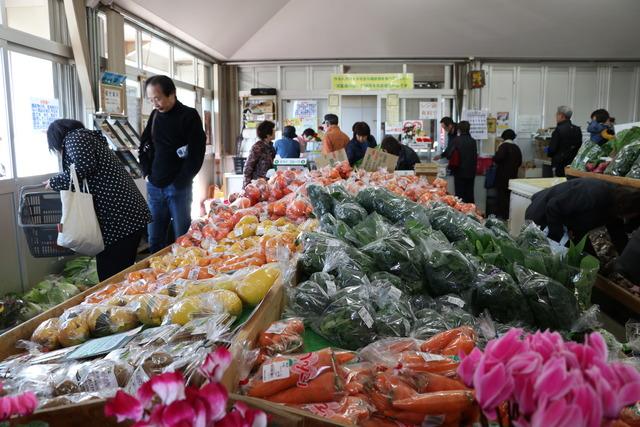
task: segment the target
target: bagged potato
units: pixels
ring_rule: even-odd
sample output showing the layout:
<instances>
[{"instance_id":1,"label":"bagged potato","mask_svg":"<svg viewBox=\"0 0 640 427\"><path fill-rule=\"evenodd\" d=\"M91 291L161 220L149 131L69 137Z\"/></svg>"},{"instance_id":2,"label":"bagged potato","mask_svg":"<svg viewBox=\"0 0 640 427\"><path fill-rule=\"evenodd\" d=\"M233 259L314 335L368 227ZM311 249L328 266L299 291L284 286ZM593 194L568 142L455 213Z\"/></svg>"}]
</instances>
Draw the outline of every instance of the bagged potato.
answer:
<instances>
[{"instance_id":1,"label":"bagged potato","mask_svg":"<svg viewBox=\"0 0 640 427\"><path fill-rule=\"evenodd\" d=\"M54 350L60 347L59 335L60 323L60 318L51 318L41 323L32 334L31 341L35 342L47 350Z\"/></svg>"}]
</instances>

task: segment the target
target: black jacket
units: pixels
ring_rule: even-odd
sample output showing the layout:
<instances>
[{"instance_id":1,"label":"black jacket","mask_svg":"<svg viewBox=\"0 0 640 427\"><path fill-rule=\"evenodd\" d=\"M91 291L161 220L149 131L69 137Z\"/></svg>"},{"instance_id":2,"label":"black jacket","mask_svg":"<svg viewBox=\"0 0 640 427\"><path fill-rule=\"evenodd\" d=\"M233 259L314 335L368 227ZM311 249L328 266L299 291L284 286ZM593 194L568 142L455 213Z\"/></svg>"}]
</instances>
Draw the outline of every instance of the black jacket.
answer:
<instances>
[{"instance_id":1,"label":"black jacket","mask_svg":"<svg viewBox=\"0 0 640 427\"><path fill-rule=\"evenodd\" d=\"M517 178L519 168L522 163L522 156L520 148L516 144L511 141L504 141L499 147L493 159L497 166L496 171L496 177L495 184L496 188L503 190L508 189L508 180Z\"/></svg>"},{"instance_id":2,"label":"black jacket","mask_svg":"<svg viewBox=\"0 0 640 427\"><path fill-rule=\"evenodd\" d=\"M559 241L564 234L563 225L574 234L574 240L579 241L585 234L594 229L602 226L606 226L616 247L621 251L627 243L627 239L622 221L610 213L613 201L612 192L614 185L600 180L587 178L579 178L570 180L534 194L530 205L526 210L525 219L533 221L542 228L549 227L549 238Z\"/></svg>"},{"instance_id":3,"label":"black jacket","mask_svg":"<svg viewBox=\"0 0 640 427\"><path fill-rule=\"evenodd\" d=\"M409 147L405 145L401 145L401 149L397 163L396 170L414 170L415 163L420 163L419 157L415 151Z\"/></svg>"},{"instance_id":4,"label":"black jacket","mask_svg":"<svg viewBox=\"0 0 640 427\"><path fill-rule=\"evenodd\" d=\"M622 274L633 283L640 286L640 230L636 230L632 235L631 238L623 251L617 259L616 258L615 267L616 271Z\"/></svg>"},{"instance_id":5,"label":"black jacket","mask_svg":"<svg viewBox=\"0 0 640 427\"><path fill-rule=\"evenodd\" d=\"M53 177L49 181L51 188L58 191L69 188L69 167L74 163L79 180L87 180L89 190L93 197L93 201L96 214L102 233L104 243L107 247L128 236L144 228L151 220L151 215L144 198L123 165L109 148L106 140L100 132L82 129L69 132L63 141L63 172Z\"/></svg>"},{"instance_id":6,"label":"black jacket","mask_svg":"<svg viewBox=\"0 0 640 427\"><path fill-rule=\"evenodd\" d=\"M451 170L454 176L462 178L474 178L476 174L477 164L477 145L475 140L468 134L463 134L458 136L448 144L442 156L450 160L453 153L457 148L460 155L460 166Z\"/></svg>"},{"instance_id":7,"label":"black jacket","mask_svg":"<svg viewBox=\"0 0 640 427\"><path fill-rule=\"evenodd\" d=\"M144 175L149 177L149 181L155 186L163 188L171 184L181 188L188 186L201 168L204 159L206 138L200 117L195 109L188 107L177 101L174 107L170 111L162 113L155 110L152 113L141 137L142 143L140 161ZM177 150L185 145L188 147L187 158L182 158L177 154Z\"/></svg>"},{"instance_id":8,"label":"black jacket","mask_svg":"<svg viewBox=\"0 0 640 427\"><path fill-rule=\"evenodd\" d=\"M548 154L551 158L553 167L564 167L570 164L576 155L582 143L582 133L579 126L573 125L570 120L566 120L557 124L556 128L552 134L549 146Z\"/></svg>"}]
</instances>

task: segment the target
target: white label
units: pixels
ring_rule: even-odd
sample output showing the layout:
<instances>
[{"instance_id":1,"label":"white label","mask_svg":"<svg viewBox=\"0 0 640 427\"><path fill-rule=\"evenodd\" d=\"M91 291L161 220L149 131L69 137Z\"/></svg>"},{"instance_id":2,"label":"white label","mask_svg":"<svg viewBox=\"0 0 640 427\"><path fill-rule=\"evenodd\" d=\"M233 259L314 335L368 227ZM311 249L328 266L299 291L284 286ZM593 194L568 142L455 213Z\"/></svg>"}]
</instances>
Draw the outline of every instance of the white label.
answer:
<instances>
[{"instance_id":1,"label":"white label","mask_svg":"<svg viewBox=\"0 0 640 427\"><path fill-rule=\"evenodd\" d=\"M197 240L201 240L203 236L201 232L197 230L192 233L192 237Z\"/></svg>"},{"instance_id":2,"label":"white label","mask_svg":"<svg viewBox=\"0 0 640 427\"><path fill-rule=\"evenodd\" d=\"M327 291L329 296L335 295L337 293L337 289L336 285L334 281L328 280L330 281L326 281Z\"/></svg>"},{"instance_id":3,"label":"white label","mask_svg":"<svg viewBox=\"0 0 640 427\"><path fill-rule=\"evenodd\" d=\"M262 371L263 375L263 382L268 382L288 378L290 375L290 368L291 360L284 360L263 365Z\"/></svg>"},{"instance_id":4,"label":"white label","mask_svg":"<svg viewBox=\"0 0 640 427\"><path fill-rule=\"evenodd\" d=\"M200 270L200 268L199 267L195 267L189 272L188 277L189 280L197 280Z\"/></svg>"},{"instance_id":5,"label":"white label","mask_svg":"<svg viewBox=\"0 0 640 427\"><path fill-rule=\"evenodd\" d=\"M433 354L424 352L419 352L419 353L424 360L426 362L447 360L446 358L440 355Z\"/></svg>"},{"instance_id":6,"label":"white label","mask_svg":"<svg viewBox=\"0 0 640 427\"><path fill-rule=\"evenodd\" d=\"M447 297L446 301L457 306L461 308L464 307L465 303L464 301L459 298L450 296L451 297Z\"/></svg>"},{"instance_id":7,"label":"white label","mask_svg":"<svg viewBox=\"0 0 640 427\"><path fill-rule=\"evenodd\" d=\"M365 307L362 307L358 312L359 315L365 324L368 328L372 328L374 321L370 314Z\"/></svg>"},{"instance_id":8,"label":"white label","mask_svg":"<svg viewBox=\"0 0 640 427\"><path fill-rule=\"evenodd\" d=\"M126 392L135 396L138 390L143 384L149 380L148 376L142 367L138 367L133 373L131 377L126 385L125 390Z\"/></svg>"},{"instance_id":9,"label":"white label","mask_svg":"<svg viewBox=\"0 0 640 427\"><path fill-rule=\"evenodd\" d=\"M208 273L214 276L217 274L217 270L213 267L208 267L207 270Z\"/></svg>"},{"instance_id":10,"label":"white label","mask_svg":"<svg viewBox=\"0 0 640 427\"><path fill-rule=\"evenodd\" d=\"M84 380L81 385L84 391L89 392L99 392L107 389L118 388L117 380L114 373L112 369L107 371L99 369L91 372Z\"/></svg>"},{"instance_id":11,"label":"white label","mask_svg":"<svg viewBox=\"0 0 640 427\"><path fill-rule=\"evenodd\" d=\"M256 228L256 234L257 236L261 236L265 234L265 228L262 226L260 226Z\"/></svg>"},{"instance_id":12,"label":"white label","mask_svg":"<svg viewBox=\"0 0 640 427\"><path fill-rule=\"evenodd\" d=\"M265 331L266 333L281 334L286 329L287 325L285 322L277 322L273 324Z\"/></svg>"},{"instance_id":13,"label":"white label","mask_svg":"<svg viewBox=\"0 0 640 427\"><path fill-rule=\"evenodd\" d=\"M389 290L388 292L388 296L393 299L397 301L399 301L402 295L402 291L392 285Z\"/></svg>"},{"instance_id":14,"label":"white label","mask_svg":"<svg viewBox=\"0 0 640 427\"><path fill-rule=\"evenodd\" d=\"M234 232L235 236L238 237L242 236L243 234L243 230L240 226L240 228L236 228Z\"/></svg>"}]
</instances>

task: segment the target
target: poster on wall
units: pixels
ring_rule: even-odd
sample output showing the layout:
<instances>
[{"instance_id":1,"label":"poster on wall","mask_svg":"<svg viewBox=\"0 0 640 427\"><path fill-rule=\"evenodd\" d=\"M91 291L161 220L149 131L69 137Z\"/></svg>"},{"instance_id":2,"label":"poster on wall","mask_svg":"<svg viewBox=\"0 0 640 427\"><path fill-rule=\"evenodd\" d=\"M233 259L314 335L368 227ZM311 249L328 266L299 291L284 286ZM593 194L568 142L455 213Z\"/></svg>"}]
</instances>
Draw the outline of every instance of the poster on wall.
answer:
<instances>
[{"instance_id":1,"label":"poster on wall","mask_svg":"<svg viewBox=\"0 0 640 427\"><path fill-rule=\"evenodd\" d=\"M423 120L436 120L438 112L438 101L427 101L425 102L419 102L419 118Z\"/></svg>"},{"instance_id":2,"label":"poster on wall","mask_svg":"<svg viewBox=\"0 0 640 427\"><path fill-rule=\"evenodd\" d=\"M497 112L496 114L497 126L497 134L501 134L504 130L509 129L510 125L509 120L510 113L508 112Z\"/></svg>"},{"instance_id":3,"label":"poster on wall","mask_svg":"<svg viewBox=\"0 0 640 427\"><path fill-rule=\"evenodd\" d=\"M523 136L526 134L530 135L531 134L536 133L541 126L541 117L538 115L531 115L519 114L517 120L518 124L518 128L517 133Z\"/></svg>"},{"instance_id":4,"label":"poster on wall","mask_svg":"<svg viewBox=\"0 0 640 427\"><path fill-rule=\"evenodd\" d=\"M294 101L294 113L293 115L295 119L299 119L300 123L299 125L295 125L297 134L301 134L307 128L317 129L318 121L318 110L317 101L313 100L304 100L302 101Z\"/></svg>"},{"instance_id":5,"label":"poster on wall","mask_svg":"<svg viewBox=\"0 0 640 427\"><path fill-rule=\"evenodd\" d=\"M31 109L33 130L36 131L46 130L52 122L60 117L60 111L58 99L47 99L31 98Z\"/></svg>"},{"instance_id":6,"label":"poster on wall","mask_svg":"<svg viewBox=\"0 0 640 427\"><path fill-rule=\"evenodd\" d=\"M477 140L482 140L488 138L487 126L487 112L482 110L465 110L462 115L462 119L468 121L470 124L470 133L473 138Z\"/></svg>"}]
</instances>

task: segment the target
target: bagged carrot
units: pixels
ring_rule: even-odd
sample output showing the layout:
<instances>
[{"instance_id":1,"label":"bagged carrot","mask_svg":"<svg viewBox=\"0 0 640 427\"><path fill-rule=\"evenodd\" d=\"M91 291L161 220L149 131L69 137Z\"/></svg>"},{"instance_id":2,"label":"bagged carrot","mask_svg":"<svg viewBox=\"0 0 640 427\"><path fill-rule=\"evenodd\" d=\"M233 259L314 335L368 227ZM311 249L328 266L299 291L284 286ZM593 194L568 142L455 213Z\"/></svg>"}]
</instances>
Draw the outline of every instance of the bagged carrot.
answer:
<instances>
[{"instance_id":1,"label":"bagged carrot","mask_svg":"<svg viewBox=\"0 0 640 427\"><path fill-rule=\"evenodd\" d=\"M352 396L346 396L338 402L332 402L312 404L302 405L298 407L316 415L321 416L330 420L347 424L360 425L362 421L367 420L374 409L366 399Z\"/></svg>"},{"instance_id":2,"label":"bagged carrot","mask_svg":"<svg viewBox=\"0 0 640 427\"><path fill-rule=\"evenodd\" d=\"M307 384L310 380L327 371L334 371L334 367L346 363L354 358L355 354L351 352L335 352L331 349L324 349L316 352L293 356L278 356L268 359L249 382L246 387L248 396L265 398L297 385Z\"/></svg>"},{"instance_id":3,"label":"bagged carrot","mask_svg":"<svg viewBox=\"0 0 640 427\"><path fill-rule=\"evenodd\" d=\"M399 362L399 358L402 353L408 351L419 351L423 342L412 338L389 338L376 341L368 345L359 352L360 358L375 364L390 367L394 367Z\"/></svg>"},{"instance_id":4,"label":"bagged carrot","mask_svg":"<svg viewBox=\"0 0 640 427\"><path fill-rule=\"evenodd\" d=\"M301 350L303 346L303 340L302 335L304 332L304 324L301 318L292 318L272 323L258 338L258 344L261 349L266 355L285 354L290 354Z\"/></svg>"},{"instance_id":5,"label":"bagged carrot","mask_svg":"<svg viewBox=\"0 0 640 427\"><path fill-rule=\"evenodd\" d=\"M267 397L265 399L276 403L291 404L299 404L336 401L344 395L344 380L332 370L328 369L306 383L299 383L294 386Z\"/></svg>"},{"instance_id":6,"label":"bagged carrot","mask_svg":"<svg viewBox=\"0 0 640 427\"><path fill-rule=\"evenodd\" d=\"M366 388L372 384L374 379L374 366L369 363L365 362L363 363L349 364L342 367L342 371L345 382L345 388L349 396L352 396L360 394L364 392Z\"/></svg>"},{"instance_id":7,"label":"bagged carrot","mask_svg":"<svg viewBox=\"0 0 640 427\"><path fill-rule=\"evenodd\" d=\"M418 394L408 398L394 401L393 406L395 410L406 411L431 415L437 415L455 413L459 414L472 408L474 403L474 396L472 392L464 390L451 390L446 391Z\"/></svg>"},{"instance_id":8,"label":"bagged carrot","mask_svg":"<svg viewBox=\"0 0 640 427\"><path fill-rule=\"evenodd\" d=\"M411 351L401 353L399 358L398 367L404 370L420 372L426 372L435 373L446 376L455 376L459 363L453 359L439 355L430 353Z\"/></svg>"},{"instance_id":9,"label":"bagged carrot","mask_svg":"<svg viewBox=\"0 0 640 427\"><path fill-rule=\"evenodd\" d=\"M445 331L435 335L424 342L420 347L421 351L438 354L445 350L448 346L461 337L464 336L474 341L476 336L474 330L468 326L461 326L461 327Z\"/></svg>"},{"instance_id":10,"label":"bagged carrot","mask_svg":"<svg viewBox=\"0 0 640 427\"><path fill-rule=\"evenodd\" d=\"M462 382L439 374L428 372L416 372L411 375L417 386L417 390L419 393L423 393L439 391L456 390L466 390L467 388Z\"/></svg>"}]
</instances>

